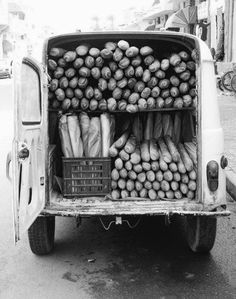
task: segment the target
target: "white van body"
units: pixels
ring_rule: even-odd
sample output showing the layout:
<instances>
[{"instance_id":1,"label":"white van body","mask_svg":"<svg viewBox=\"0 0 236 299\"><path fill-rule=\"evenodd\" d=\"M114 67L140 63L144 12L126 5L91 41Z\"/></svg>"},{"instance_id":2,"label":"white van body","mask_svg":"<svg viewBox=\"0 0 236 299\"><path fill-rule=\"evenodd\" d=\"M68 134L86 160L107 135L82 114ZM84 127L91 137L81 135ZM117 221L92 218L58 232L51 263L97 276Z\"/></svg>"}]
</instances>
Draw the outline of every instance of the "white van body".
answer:
<instances>
[{"instance_id":1,"label":"white van body","mask_svg":"<svg viewBox=\"0 0 236 299\"><path fill-rule=\"evenodd\" d=\"M221 127L213 62L210 51L204 42L192 35L169 32L122 32L117 33L80 33L57 36L49 38L45 43L43 54L43 63L40 64L31 58L25 58L16 65L14 77L15 83L15 100L14 111L15 127L12 151L13 179L13 198L15 233L15 241L19 240L24 232L28 230L38 217L63 216L70 216L79 217L111 215L115 216L132 215L171 215L175 214L207 218L219 216L226 216L230 214L226 207L226 178L222 163L224 151L223 131ZM52 189L52 155L53 149L50 143L48 131L48 90L49 84L48 80L47 63L49 48L53 46L81 40L110 40L114 38L132 40L158 41L167 40L188 45L193 45L198 50L199 58L198 67L196 72L198 101L197 108L197 151L198 167L197 171L198 179L197 196L194 201L184 200L164 202L160 201L103 201L98 197L71 200L63 199L62 195ZM214 193L209 190L207 179L207 164L213 160L219 165L218 182L218 188Z\"/></svg>"}]
</instances>

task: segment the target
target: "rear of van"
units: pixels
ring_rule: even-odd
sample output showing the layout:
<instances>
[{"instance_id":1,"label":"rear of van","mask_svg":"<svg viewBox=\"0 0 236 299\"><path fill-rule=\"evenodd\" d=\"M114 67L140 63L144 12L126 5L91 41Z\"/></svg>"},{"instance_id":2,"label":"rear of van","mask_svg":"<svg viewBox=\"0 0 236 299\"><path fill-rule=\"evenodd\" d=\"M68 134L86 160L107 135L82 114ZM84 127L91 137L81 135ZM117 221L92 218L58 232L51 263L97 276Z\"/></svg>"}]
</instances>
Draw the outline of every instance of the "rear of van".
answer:
<instances>
[{"instance_id":1,"label":"rear of van","mask_svg":"<svg viewBox=\"0 0 236 299\"><path fill-rule=\"evenodd\" d=\"M40 161L45 158L45 165L40 165L40 171L46 173L40 175L40 190L41 201L27 225L35 219L29 230L30 247L35 254L46 254L52 250L54 241L55 216L69 216L78 219L95 216L100 218L101 223L106 216L112 217L111 223L121 224L123 220L133 217L165 215L168 219L173 215L179 215L184 228L187 241L191 249L196 252L208 252L213 247L216 233L216 217L230 215L226 207L226 182L224 169L227 161L224 156L223 133L220 121L213 62L210 52L205 43L192 35L169 32L113 32L111 33L81 33L61 35L49 38L45 43L43 55L43 72L39 66L41 82L40 104L42 109L40 126L44 134L39 148L41 152ZM83 133L79 135L83 125L83 116L91 125L91 147L82 150L81 155L73 156L73 145L84 138ZM91 70L99 56L105 67L97 72ZM23 143L23 159L30 157L30 147ZM106 150L109 138L109 150L96 151L106 144ZM68 119L74 132L68 135ZM119 65L123 79L115 73ZM25 59L27 66L34 66L34 62ZM116 55L126 56L122 64ZM112 128L106 139L104 137L108 131L109 123ZM140 76L138 66L146 69ZM68 136L73 137L69 149ZM36 197L25 208L35 203ZM36 215L42 206L40 217ZM67 55L67 63L62 55ZM117 88L115 93L113 88L114 84ZM102 145L98 144L101 137ZM45 197L41 196L44 189ZM104 77L99 82L99 76Z\"/></svg>"}]
</instances>

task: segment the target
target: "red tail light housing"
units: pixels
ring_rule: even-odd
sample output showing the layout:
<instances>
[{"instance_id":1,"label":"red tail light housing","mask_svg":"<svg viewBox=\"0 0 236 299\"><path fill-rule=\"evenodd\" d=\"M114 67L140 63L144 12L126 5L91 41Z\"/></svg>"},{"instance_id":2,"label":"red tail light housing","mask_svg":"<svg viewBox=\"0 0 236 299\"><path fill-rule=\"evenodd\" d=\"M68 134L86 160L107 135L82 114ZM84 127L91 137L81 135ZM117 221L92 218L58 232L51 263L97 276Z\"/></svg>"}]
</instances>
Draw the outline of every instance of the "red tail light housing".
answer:
<instances>
[{"instance_id":1,"label":"red tail light housing","mask_svg":"<svg viewBox=\"0 0 236 299\"><path fill-rule=\"evenodd\" d=\"M207 180L208 186L210 190L210 191L214 192L218 189L219 181L219 166L217 162L213 160L209 162L208 161L207 168Z\"/></svg>"}]
</instances>

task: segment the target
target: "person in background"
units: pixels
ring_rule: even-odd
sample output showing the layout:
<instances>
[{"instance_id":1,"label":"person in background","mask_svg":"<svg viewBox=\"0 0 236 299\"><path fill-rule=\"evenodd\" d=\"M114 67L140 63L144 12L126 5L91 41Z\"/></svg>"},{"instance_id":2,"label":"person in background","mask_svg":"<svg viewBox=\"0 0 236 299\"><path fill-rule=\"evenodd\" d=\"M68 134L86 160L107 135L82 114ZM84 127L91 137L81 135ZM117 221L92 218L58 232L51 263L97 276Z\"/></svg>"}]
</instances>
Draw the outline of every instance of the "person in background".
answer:
<instances>
[{"instance_id":1,"label":"person in background","mask_svg":"<svg viewBox=\"0 0 236 299\"><path fill-rule=\"evenodd\" d=\"M217 67L215 58L216 54L215 48L211 47L213 48L210 49L212 57L214 61L215 74L217 75L218 71L217 73Z\"/></svg>"},{"instance_id":2,"label":"person in background","mask_svg":"<svg viewBox=\"0 0 236 299\"><path fill-rule=\"evenodd\" d=\"M155 30L155 26L156 26L155 20L150 20L149 23L148 27L146 27L145 31L154 31Z\"/></svg>"},{"instance_id":3,"label":"person in background","mask_svg":"<svg viewBox=\"0 0 236 299\"><path fill-rule=\"evenodd\" d=\"M201 20L198 26L198 32L197 36L203 40L204 41L208 40L207 39L207 32L208 28L207 27L211 24L206 22L208 21L205 21Z\"/></svg>"}]
</instances>

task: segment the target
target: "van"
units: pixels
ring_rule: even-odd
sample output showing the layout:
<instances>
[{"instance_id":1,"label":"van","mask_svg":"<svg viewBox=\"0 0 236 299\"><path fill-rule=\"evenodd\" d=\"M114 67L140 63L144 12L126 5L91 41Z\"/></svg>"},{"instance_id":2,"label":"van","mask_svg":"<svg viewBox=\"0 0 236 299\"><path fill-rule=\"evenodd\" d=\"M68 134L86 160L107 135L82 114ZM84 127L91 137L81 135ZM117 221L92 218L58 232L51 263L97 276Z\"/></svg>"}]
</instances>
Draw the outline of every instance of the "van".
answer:
<instances>
[{"instance_id":1,"label":"van","mask_svg":"<svg viewBox=\"0 0 236 299\"><path fill-rule=\"evenodd\" d=\"M39 255L47 254L53 250L55 223L55 216L74 217L79 221L84 217L99 217L107 230L111 223L120 224L131 217L138 220L142 216L157 216L164 215L168 219L174 215L179 215L184 223L186 239L191 250L195 252L209 252L212 248L216 237L217 217L230 215L226 205L226 179L224 169L228 163L224 155L223 132L220 121L213 61L210 51L205 43L193 35L171 32L105 32L101 33L79 33L62 35L51 37L45 41L42 65L29 56L16 63L14 77L15 82L14 137L11 157L7 161L7 177L11 178L9 166L12 161L12 176L15 240L19 240L28 229L29 242L32 252ZM126 66L122 64L132 61L131 76L137 76L128 86L126 80L118 83L123 93L113 102L122 106L120 101L126 99L132 103L131 98L124 95L123 87L130 96L130 89L134 88L132 82L144 81L148 94L151 79L136 74L137 66L133 60L143 55L145 67L153 72L146 71L147 77L151 74L154 85L167 84L162 91L158 86L151 94L151 99L138 89L134 92L141 96L144 109L138 104L126 104L126 110L119 111L111 107L105 112L108 116L113 115L116 125L114 142L121 137L121 129L128 120L134 132L141 123L145 128L146 134L152 138L157 133L153 119L167 119L168 124L166 129L164 122L162 130L172 130L166 135L171 135L175 128L176 114L180 119L178 142L170 148L166 146L168 137L163 136L153 145L159 160L151 164L150 156L146 161L142 152L142 165L135 167L137 173L124 170L118 165L120 161L125 165L125 160L120 159L121 153L115 158L109 156L88 158L83 155L79 158L65 157L62 144L63 135L60 131L60 116L70 116L72 96L66 95L70 108L63 106L59 95L56 99L52 84L55 68L65 63L65 52L72 51L75 58L66 58L70 68L79 54L83 62L79 67L85 62L83 55L93 53L92 66L106 45L103 55L116 60L113 71L117 70L117 64L126 73ZM99 109L77 107L72 115L79 115L83 109L90 120L95 116L98 120L103 111ZM168 88L172 69L183 79L177 81L177 95L170 94ZM189 98L188 89L179 95L180 84L188 81L191 73L195 79L192 83L191 93L196 95ZM185 162L192 157L190 168L177 175L177 168L179 161ZM168 160L169 154L177 148L182 154L171 164ZM140 146L142 151L146 148L148 153L152 139L144 137L145 141ZM80 68L67 78L73 77L87 79ZM106 104L113 93L112 89L104 91L102 97ZM127 54L126 60L121 63L119 58L114 58L115 47L122 56ZM140 50L140 54L133 58L132 50L128 55L127 49L132 45L134 52ZM191 151L185 151L188 144L195 147L195 159ZM140 181L136 184L138 173L145 168L144 179L139 176ZM104 223L104 216L110 216L112 220L107 227ZM167 166L166 173L157 171L161 164ZM115 178L117 173L125 178L117 182ZM49 66L49 59L56 61L56 66ZM181 66L186 70L187 80L182 74ZM195 61L195 67L187 62L188 58ZM137 162L127 163L132 169ZM128 154L128 159L133 153L132 148ZM171 58L171 53L180 53ZM190 189L189 180L194 180ZM91 81L92 88L95 81L94 77ZM101 82L109 81L109 76ZM78 97L75 102L83 101ZM103 170L102 178L98 177ZM155 105L151 104L154 97ZM137 140L141 137L136 133ZM168 168L173 170L172 175ZM179 107L178 100L182 103ZM177 145L180 140L182 145ZM140 155L140 149L136 152Z\"/></svg>"}]
</instances>

